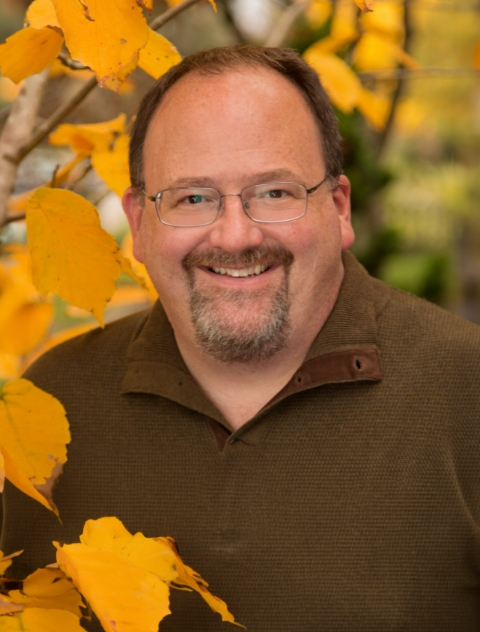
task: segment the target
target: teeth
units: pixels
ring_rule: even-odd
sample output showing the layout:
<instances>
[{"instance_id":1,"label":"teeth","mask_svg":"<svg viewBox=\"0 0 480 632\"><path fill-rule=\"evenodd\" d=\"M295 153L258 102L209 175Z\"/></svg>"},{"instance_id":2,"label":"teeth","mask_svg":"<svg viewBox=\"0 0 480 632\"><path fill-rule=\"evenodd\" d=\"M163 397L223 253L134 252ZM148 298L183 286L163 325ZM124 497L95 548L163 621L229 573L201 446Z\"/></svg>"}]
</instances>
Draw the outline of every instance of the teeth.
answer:
<instances>
[{"instance_id":1,"label":"teeth","mask_svg":"<svg viewBox=\"0 0 480 632\"><path fill-rule=\"evenodd\" d=\"M258 275L264 272L268 267L268 265L258 265L247 268L239 269L233 269L214 267L210 268L217 274L227 275L233 277L245 277L254 275Z\"/></svg>"}]
</instances>

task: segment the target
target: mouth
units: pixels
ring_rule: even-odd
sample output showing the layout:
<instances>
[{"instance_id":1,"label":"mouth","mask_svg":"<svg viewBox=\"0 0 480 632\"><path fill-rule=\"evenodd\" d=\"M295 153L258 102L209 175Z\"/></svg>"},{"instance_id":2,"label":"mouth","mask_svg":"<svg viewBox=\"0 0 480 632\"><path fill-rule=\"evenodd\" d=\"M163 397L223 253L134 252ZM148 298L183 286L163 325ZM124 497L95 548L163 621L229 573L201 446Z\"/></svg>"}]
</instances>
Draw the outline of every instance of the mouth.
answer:
<instances>
[{"instance_id":1,"label":"mouth","mask_svg":"<svg viewBox=\"0 0 480 632\"><path fill-rule=\"evenodd\" d=\"M239 269L220 267L210 267L208 268L210 271L220 275L224 275L232 277L245 277L258 276L270 269L271 265L267 264L262 265L258 264L256 265Z\"/></svg>"}]
</instances>

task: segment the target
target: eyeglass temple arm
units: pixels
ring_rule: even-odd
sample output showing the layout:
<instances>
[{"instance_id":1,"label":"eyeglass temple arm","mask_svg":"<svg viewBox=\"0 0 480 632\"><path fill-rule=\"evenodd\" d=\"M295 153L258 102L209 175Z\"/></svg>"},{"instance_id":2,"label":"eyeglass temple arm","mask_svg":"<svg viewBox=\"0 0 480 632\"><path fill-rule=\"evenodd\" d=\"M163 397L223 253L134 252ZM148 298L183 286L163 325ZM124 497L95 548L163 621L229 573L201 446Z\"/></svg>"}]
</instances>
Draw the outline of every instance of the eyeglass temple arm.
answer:
<instances>
[{"instance_id":1,"label":"eyeglass temple arm","mask_svg":"<svg viewBox=\"0 0 480 632\"><path fill-rule=\"evenodd\" d=\"M145 196L147 199L153 202L155 202L157 197L158 196L154 196L148 195L142 188L141 191Z\"/></svg>"},{"instance_id":2,"label":"eyeglass temple arm","mask_svg":"<svg viewBox=\"0 0 480 632\"><path fill-rule=\"evenodd\" d=\"M328 172L326 172L324 179L318 184L315 186L309 189L306 189L306 193L309 194L310 194L316 191L327 179L330 175L330 173Z\"/></svg>"}]
</instances>

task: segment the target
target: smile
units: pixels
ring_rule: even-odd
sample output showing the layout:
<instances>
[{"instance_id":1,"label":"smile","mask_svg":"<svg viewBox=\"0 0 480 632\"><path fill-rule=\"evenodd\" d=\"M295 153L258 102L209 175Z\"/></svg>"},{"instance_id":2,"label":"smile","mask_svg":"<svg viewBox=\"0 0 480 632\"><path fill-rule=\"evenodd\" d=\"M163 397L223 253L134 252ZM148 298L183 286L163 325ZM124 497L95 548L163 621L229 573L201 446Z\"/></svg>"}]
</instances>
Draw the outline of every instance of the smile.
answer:
<instances>
[{"instance_id":1,"label":"smile","mask_svg":"<svg viewBox=\"0 0 480 632\"><path fill-rule=\"evenodd\" d=\"M246 268L238 269L234 269L219 267L211 267L210 269L217 274L226 275L233 277L245 277L259 275L265 271L271 266L267 265L257 265Z\"/></svg>"}]
</instances>

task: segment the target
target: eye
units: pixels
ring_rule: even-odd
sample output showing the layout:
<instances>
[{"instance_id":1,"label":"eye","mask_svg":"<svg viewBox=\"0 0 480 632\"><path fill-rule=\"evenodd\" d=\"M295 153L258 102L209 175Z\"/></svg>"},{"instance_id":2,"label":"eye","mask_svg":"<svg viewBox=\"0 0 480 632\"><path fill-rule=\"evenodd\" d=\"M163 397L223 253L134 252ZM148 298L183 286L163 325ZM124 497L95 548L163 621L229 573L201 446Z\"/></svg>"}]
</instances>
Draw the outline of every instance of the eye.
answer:
<instances>
[{"instance_id":1,"label":"eye","mask_svg":"<svg viewBox=\"0 0 480 632\"><path fill-rule=\"evenodd\" d=\"M206 200L205 196L200 195L196 194L197 195L190 195L186 197L181 200L181 203L192 205L197 205L205 202Z\"/></svg>"},{"instance_id":2,"label":"eye","mask_svg":"<svg viewBox=\"0 0 480 632\"><path fill-rule=\"evenodd\" d=\"M285 192L279 189L275 189L267 192L267 196L272 199L277 199L283 197L285 194Z\"/></svg>"},{"instance_id":3,"label":"eye","mask_svg":"<svg viewBox=\"0 0 480 632\"><path fill-rule=\"evenodd\" d=\"M292 193L286 188L276 188L274 189L270 189L264 192L262 195L263 198L269 200L280 200L288 198L292 196Z\"/></svg>"}]
</instances>

